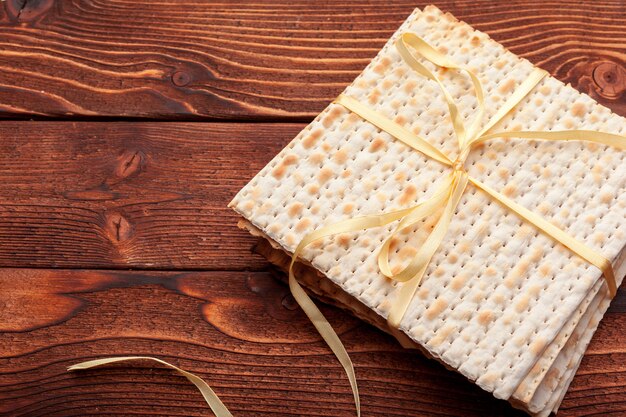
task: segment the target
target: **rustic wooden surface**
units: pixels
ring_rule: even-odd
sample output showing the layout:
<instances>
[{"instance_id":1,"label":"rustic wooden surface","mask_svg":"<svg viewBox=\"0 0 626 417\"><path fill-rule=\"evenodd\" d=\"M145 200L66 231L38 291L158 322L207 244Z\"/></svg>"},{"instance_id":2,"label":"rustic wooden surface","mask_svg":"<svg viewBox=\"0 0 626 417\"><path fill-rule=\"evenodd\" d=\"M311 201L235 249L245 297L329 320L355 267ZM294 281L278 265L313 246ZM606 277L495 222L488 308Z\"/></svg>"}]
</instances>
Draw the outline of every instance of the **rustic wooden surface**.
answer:
<instances>
[{"instance_id":1,"label":"rustic wooden surface","mask_svg":"<svg viewBox=\"0 0 626 417\"><path fill-rule=\"evenodd\" d=\"M371 1L271 1L237 2L122 0L115 1L49 0L6 0L0 14L0 108L8 116L42 115L60 117L119 117L242 119L307 119L313 117L358 74L413 9L425 3L412 0ZM489 34L508 48L604 103L625 111L626 6L624 1L605 0L599 1L456 0L436 2L439 7Z\"/></svg>"},{"instance_id":2,"label":"rustic wooden surface","mask_svg":"<svg viewBox=\"0 0 626 417\"><path fill-rule=\"evenodd\" d=\"M157 355L205 377L235 415L256 416L276 415L353 416L353 406L348 384L340 367L291 298L288 290L267 272L221 271L189 272L34 269L2 269L0 287L13 290L0 292L0 365L0 412L19 416L137 415L207 415L206 405L193 386L164 368L153 368L150 363L128 366L116 366L68 374L66 366L107 354ZM323 310L340 334L356 366L362 392L363 416L524 416L502 401L498 401L460 376L411 351L403 350L392 338L328 306ZM602 324L563 406L563 415L578 416L623 409L618 401L624 401L626 350L620 336L626 332L626 309L615 305Z\"/></svg>"},{"instance_id":3,"label":"rustic wooden surface","mask_svg":"<svg viewBox=\"0 0 626 417\"><path fill-rule=\"evenodd\" d=\"M329 101L351 81L417 3L410 1L368 2L301 2L104 1L6 0L0 3L0 119L47 119L0 121L0 396L0 416L157 415L209 415L208 410L194 387L168 370L145 363L74 373L64 372L69 364L106 355L155 355L205 377L236 416L354 416L351 394L340 367L264 260L250 252L254 240L235 227L236 217L225 207L231 197ZM575 2L487 1L441 1L437 5L476 26L511 49L626 116L626 4L622 1ZM523 416L439 364L402 349L390 337L328 306L324 310L338 330L355 362L362 392L364 416ZM621 291L601 324L561 408L559 416L626 416L626 295Z\"/></svg>"},{"instance_id":4,"label":"rustic wooden surface","mask_svg":"<svg viewBox=\"0 0 626 417\"><path fill-rule=\"evenodd\" d=\"M249 252L254 239L236 228L237 216L227 205L234 195L302 128L304 124L243 123L73 122L5 121L0 124L0 195L4 196L0 209L0 265L74 268L211 269L262 269L268 264Z\"/></svg>"}]
</instances>

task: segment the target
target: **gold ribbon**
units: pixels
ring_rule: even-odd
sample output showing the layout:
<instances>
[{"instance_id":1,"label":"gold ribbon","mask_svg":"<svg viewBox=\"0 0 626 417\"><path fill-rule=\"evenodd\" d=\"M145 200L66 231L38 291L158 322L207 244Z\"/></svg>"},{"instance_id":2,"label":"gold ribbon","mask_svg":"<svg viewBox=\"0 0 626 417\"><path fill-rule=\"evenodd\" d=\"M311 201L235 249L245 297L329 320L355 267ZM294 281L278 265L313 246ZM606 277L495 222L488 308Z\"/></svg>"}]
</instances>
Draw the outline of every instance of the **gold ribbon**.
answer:
<instances>
[{"instance_id":1,"label":"gold ribbon","mask_svg":"<svg viewBox=\"0 0 626 417\"><path fill-rule=\"evenodd\" d=\"M601 270L607 284L610 296L614 296L617 290L614 273L610 261L597 252L531 211L523 207L469 175L464 168L464 163L471 150L477 145L494 138L511 138L554 141L586 141L611 146L626 151L626 137L609 133L581 130L553 131L519 131L488 133L493 127L528 95L548 73L536 68L487 123L480 129L484 111L484 95L481 83L473 72L455 64L414 33L403 33L396 42L396 46L403 60L415 71L436 83L443 92L459 147L458 157L453 160L424 139L350 97L341 94L335 101L413 149L451 168L438 190L428 199L412 207L387 213L354 218L324 226L304 236L293 253L289 269L289 285L294 297L343 366L351 385L358 417L360 413L359 393L353 366L348 354L335 331L296 280L293 269L294 263L305 247L317 240L340 233L354 232L382 226L399 221L393 233L384 241L378 256L378 264L382 273L389 278L403 283L398 292L397 298L389 313L387 321L391 329L397 329L418 287L432 257L441 244L457 206L464 191L469 183L482 190L517 215ZM465 72L470 78L474 88L478 104L478 113L467 130L463 124L456 104L438 77L418 60L410 48L438 67ZM399 273L393 273L389 265L389 251L392 239L400 231L436 213L440 213L436 224L412 260Z\"/></svg>"},{"instance_id":2,"label":"gold ribbon","mask_svg":"<svg viewBox=\"0 0 626 417\"><path fill-rule=\"evenodd\" d=\"M185 377L197 387L216 417L233 417L232 415L219 398L206 382L196 375L186 371L158 358L142 356L129 356L127 357L120 357L106 358L88 361L76 364L68 367L68 371L82 370L117 362L141 360L147 360L154 361L176 371L176 372Z\"/></svg>"}]
</instances>

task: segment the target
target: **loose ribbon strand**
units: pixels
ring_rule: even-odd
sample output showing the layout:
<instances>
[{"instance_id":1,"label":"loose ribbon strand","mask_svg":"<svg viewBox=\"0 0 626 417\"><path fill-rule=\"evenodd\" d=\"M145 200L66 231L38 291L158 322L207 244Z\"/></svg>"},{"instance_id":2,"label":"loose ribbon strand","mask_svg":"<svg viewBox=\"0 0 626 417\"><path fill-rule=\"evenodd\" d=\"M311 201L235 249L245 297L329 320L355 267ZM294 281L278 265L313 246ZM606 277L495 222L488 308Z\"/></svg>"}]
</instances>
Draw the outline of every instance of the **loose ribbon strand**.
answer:
<instances>
[{"instance_id":1,"label":"loose ribbon strand","mask_svg":"<svg viewBox=\"0 0 626 417\"><path fill-rule=\"evenodd\" d=\"M126 357L121 357L103 358L79 363L68 367L68 371L83 370L118 362L144 360L154 361L176 371L176 372L185 377L196 386L215 415L217 417L233 417L229 411L219 398L206 382L196 375L179 368L167 362L157 358L144 356L128 356Z\"/></svg>"}]
</instances>

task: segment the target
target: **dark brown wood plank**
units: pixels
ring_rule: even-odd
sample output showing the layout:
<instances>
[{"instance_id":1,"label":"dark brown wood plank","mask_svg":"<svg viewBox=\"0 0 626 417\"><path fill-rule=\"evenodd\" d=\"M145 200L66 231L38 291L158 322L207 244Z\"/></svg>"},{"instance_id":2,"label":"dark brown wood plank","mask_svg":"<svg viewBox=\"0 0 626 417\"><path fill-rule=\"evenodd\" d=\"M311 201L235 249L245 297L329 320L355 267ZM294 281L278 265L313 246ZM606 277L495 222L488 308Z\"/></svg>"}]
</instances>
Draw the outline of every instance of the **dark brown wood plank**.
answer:
<instances>
[{"instance_id":1,"label":"dark brown wood plank","mask_svg":"<svg viewBox=\"0 0 626 417\"><path fill-rule=\"evenodd\" d=\"M40 115L56 117L118 117L303 120L312 118L355 77L414 8L428 3L411 0L378 1L306 1L302 0L215 2L190 1L108 0L7 0L0 3L0 114L5 117ZM513 51L549 71L558 78L593 96L622 114L626 114L626 9L622 0L608 0L586 2L513 0L494 2L490 0L437 1L439 7L487 33Z\"/></svg>"},{"instance_id":2,"label":"dark brown wood plank","mask_svg":"<svg viewBox=\"0 0 626 417\"><path fill-rule=\"evenodd\" d=\"M66 373L67 365L108 355L155 355L205 377L236 416L354 416L351 394L341 368L282 284L267 272L184 272L2 269L0 273L0 407L0 414L14 416L156 415L205 416L210 412L193 386L170 371L143 363L128 366L114 366L76 373ZM334 308L323 306L323 310L337 330L354 360L362 394L364 416L524 416L449 370L413 351L404 350L390 337ZM626 312L617 308L604 319L558 416L623 415L626 411L624 399L626 348L621 337L626 331Z\"/></svg>"},{"instance_id":3,"label":"dark brown wood plank","mask_svg":"<svg viewBox=\"0 0 626 417\"><path fill-rule=\"evenodd\" d=\"M255 239L236 227L237 215L226 206L233 196L302 128L302 124L154 123L30 122L4 121L0 126L0 266L181 269L258 269L268 265L261 257L249 252Z\"/></svg>"}]
</instances>

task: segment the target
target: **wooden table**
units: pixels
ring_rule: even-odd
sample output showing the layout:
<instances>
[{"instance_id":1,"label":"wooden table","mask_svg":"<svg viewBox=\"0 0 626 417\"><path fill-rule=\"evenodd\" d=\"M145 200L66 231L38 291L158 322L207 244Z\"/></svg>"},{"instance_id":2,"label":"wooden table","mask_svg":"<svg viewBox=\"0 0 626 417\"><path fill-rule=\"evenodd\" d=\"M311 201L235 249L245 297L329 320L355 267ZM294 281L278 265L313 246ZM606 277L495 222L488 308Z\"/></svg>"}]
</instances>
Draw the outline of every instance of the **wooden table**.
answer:
<instances>
[{"instance_id":1,"label":"wooden table","mask_svg":"<svg viewBox=\"0 0 626 417\"><path fill-rule=\"evenodd\" d=\"M383 2L343 1L227 2L122 0L2 0L0 8L0 134L0 414L11 416L151 415L205 416L211 413L194 387L168 370L143 364L110 367L73 374L64 370L75 362L111 355L155 355L205 377L236 416L355 416L348 383L339 365L263 258L251 252L254 240L236 227L236 216L225 207L235 193L318 112L356 76L418 2L401 0ZM511 49L619 113L626 116L626 3L622 1L458 1L439 1L439 6L487 33ZM323 309L341 336L357 367L365 416L523 416L442 366L401 348L392 338L329 306ZM626 412L626 297L622 290L602 322L562 406L559 416L625 416Z\"/></svg>"}]
</instances>

